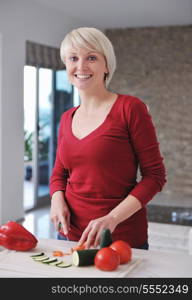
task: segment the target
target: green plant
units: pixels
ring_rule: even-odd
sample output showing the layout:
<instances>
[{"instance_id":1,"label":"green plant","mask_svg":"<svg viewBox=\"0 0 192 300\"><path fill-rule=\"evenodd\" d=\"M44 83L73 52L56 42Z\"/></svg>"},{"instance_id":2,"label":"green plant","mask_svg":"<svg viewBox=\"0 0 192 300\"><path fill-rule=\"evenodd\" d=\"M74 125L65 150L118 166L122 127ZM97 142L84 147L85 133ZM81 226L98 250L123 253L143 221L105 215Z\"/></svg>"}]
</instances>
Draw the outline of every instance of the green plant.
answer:
<instances>
[{"instance_id":1,"label":"green plant","mask_svg":"<svg viewBox=\"0 0 192 300\"><path fill-rule=\"evenodd\" d=\"M25 149L24 147L25 157L26 157L28 161L32 160L32 143L33 143L32 139L33 135L33 132L29 132L25 130L24 133L24 145Z\"/></svg>"}]
</instances>

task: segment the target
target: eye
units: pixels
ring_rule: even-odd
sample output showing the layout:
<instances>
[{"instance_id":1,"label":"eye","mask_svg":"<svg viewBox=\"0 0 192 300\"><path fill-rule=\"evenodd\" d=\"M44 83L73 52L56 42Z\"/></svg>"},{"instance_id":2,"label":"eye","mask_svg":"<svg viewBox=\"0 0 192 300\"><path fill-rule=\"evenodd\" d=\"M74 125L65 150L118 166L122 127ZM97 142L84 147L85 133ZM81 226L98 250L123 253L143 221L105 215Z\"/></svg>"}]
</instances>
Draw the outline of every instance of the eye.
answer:
<instances>
[{"instance_id":1,"label":"eye","mask_svg":"<svg viewBox=\"0 0 192 300\"><path fill-rule=\"evenodd\" d=\"M98 58L96 56L92 55L88 57L88 60L90 61L94 61Z\"/></svg>"},{"instance_id":2,"label":"eye","mask_svg":"<svg viewBox=\"0 0 192 300\"><path fill-rule=\"evenodd\" d=\"M69 60L74 62L75 60L76 62L78 58L76 56L73 56L69 57Z\"/></svg>"}]
</instances>

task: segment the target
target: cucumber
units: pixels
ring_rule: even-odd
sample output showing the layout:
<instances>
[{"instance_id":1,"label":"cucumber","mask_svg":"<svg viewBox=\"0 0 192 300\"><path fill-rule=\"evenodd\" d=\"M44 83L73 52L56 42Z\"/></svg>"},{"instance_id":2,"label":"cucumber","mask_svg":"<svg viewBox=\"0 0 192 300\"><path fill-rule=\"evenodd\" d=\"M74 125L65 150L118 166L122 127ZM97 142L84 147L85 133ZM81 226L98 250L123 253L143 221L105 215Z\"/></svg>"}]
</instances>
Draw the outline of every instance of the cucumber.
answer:
<instances>
[{"instance_id":1,"label":"cucumber","mask_svg":"<svg viewBox=\"0 0 192 300\"><path fill-rule=\"evenodd\" d=\"M54 257L51 258L44 254L44 253L40 253L36 255L33 255L31 256L33 259L35 261L50 265L59 267L64 268L72 266L72 264L67 262L62 261L58 261L58 259Z\"/></svg>"},{"instance_id":2,"label":"cucumber","mask_svg":"<svg viewBox=\"0 0 192 300\"><path fill-rule=\"evenodd\" d=\"M47 259L42 261L42 263L48 264L51 263L55 262L58 260L55 258L49 258Z\"/></svg>"},{"instance_id":3,"label":"cucumber","mask_svg":"<svg viewBox=\"0 0 192 300\"><path fill-rule=\"evenodd\" d=\"M113 241L112 240L112 236L110 231L107 227L107 229L103 229L102 234L101 232L100 245L100 249L106 247L110 246L111 245Z\"/></svg>"},{"instance_id":4,"label":"cucumber","mask_svg":"<svg viewBox=\"0 0 192 300\"><path fill-rule=\"evenodd\" d=\"M49 257L47 255L43 255L43 256L33 258L35 262L36 261L43 261L48 259Z\"/></svg>"},{"instance_id":5,"label":"cucumber","mask_svg":"<svg viewBox=\"0 0 192 300\"><path fill-rule=\"evenodd\" d=\"M64 268L72 266L72 265L73 264L69 263L63 261L55 266L58 266L56 267Z\"/></svg>"},{"instance_id":6,"label":"cucumber","mask_svg":"<svg viewBox=\"0 0 192 300\"><path fill-rule=\"evenodd\" d=\"M57 261L59 260L49 263L49 265L54 266L56 266L62 263L62 261Z\"/></svg>"},{"instance_id":7,"label":"cucumber","mask_svg":"<svg viewBox=\"0 0 192 300\"><path fill-rule=\"evenodd\" d=\"M33 258L38 257L45 255L44 252L42 252L37 254L31 255L31 257L35 257Z\"/></svg>"},{"instance_id":8,"label":"cucumber","mask_svg":"<svg viewBox=\"0 0 192 300\"><path fill-rule=\"evenodd\" d=\"M73 252L72 257L72 261L75 266L83 266L92 265L94 264L94 260L96 253L100 250L96 249L87 249L85 250L77 250Z\"/></svg>"}]
</instances>

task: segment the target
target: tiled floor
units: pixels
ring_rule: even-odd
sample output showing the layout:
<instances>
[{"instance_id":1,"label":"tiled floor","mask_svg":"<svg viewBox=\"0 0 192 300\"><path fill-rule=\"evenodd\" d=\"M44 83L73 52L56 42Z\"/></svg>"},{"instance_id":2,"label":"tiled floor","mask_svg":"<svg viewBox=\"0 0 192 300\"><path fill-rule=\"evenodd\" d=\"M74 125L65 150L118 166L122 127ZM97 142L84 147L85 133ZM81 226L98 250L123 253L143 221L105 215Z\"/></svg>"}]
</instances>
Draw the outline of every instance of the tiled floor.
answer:
<instances>
[{"instance_id":1,"label":"tiled floor","mask_svg":"<svg viewBox=\"0 0 192 300\"><path fill-rule=\"evenodd\" d=\"M166 251L187 253L189 252L188 245L188 241L190 226L179 225L165 224L160 223L150 222L148 231L149 235L149 241L150 249L157 250ZM56 233L53 225L50 220L49 215L49 207L45 207L26 214L25 219L23 223L24 226L33 233L39 238L56 238Z\"/></svg>"}]
</instances>

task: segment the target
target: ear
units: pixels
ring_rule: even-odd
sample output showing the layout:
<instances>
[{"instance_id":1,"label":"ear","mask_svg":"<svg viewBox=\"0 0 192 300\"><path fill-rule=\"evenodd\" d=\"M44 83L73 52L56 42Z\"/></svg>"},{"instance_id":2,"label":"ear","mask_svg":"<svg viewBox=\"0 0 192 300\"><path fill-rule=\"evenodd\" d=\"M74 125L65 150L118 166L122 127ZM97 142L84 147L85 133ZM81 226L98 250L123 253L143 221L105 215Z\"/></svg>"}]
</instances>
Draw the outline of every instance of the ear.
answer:
<instances>
[{"instance_id":1,"label":"ear","mask_svg":"<svg viewBox=\"0 0 192 300\"><path fill-rule=\"evenodd\" d=\"M62 60L63 64L66 65L66 58L65 56Z\"/></svg>"}]
</instances>

